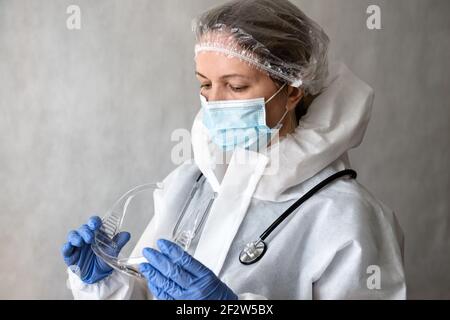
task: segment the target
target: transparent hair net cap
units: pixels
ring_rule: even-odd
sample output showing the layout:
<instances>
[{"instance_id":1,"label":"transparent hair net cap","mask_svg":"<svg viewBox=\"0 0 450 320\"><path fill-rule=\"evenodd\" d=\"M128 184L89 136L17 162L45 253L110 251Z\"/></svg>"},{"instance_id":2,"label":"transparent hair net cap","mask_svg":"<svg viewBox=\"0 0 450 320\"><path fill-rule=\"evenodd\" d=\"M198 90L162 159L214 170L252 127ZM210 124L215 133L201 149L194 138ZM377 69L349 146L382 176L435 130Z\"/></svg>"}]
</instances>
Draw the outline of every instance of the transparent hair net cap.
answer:
<instances>
[{"instance_id":1,"label":"transparent hair net cap","mask_svg":"<svg viewBox=\"0 0 450 320\"><path fill-rule=\"evenodd\" d=\"M248 0L244 1L232 1L206 11L192 21L192 29L196 37L195 56L203 52L215 52L231 58L237 58L253 66L280 81L285 82L294 87L302 87L306 93L315 95L321 90L328 73L327 52L329 39L319 25L309 18L297 7L286 0Z\"/></svg>"},{"instance_id":2,"label":"transparent hair net cap","mask_svg":"<svg viewBox=\"0 0 450 320\"><path fill-rule=\"evenodd\" d=\"M224 40L223 36L216 33L219 31L215 30L216 36L208 36L208 41L203 41L195 45L195 55L203 51L210 51L224 54L229 57L234 57L246 62L268 73L281 80L283 80L293 87L300 87L304 81L299 77L297 78L293 75L288 74L285 70L294 69L293 67L284 62L280 59L272 55L271 60L267 59L263 60L259 58L250 50L240 48L231 36ZM243 35L244 31L235 28L231 29L231 33L239 33ZM226 31L226 26L217 24L216 29L222 28ZM277 64L272 62L277 61Z\"/></svg>"}]
</instances>

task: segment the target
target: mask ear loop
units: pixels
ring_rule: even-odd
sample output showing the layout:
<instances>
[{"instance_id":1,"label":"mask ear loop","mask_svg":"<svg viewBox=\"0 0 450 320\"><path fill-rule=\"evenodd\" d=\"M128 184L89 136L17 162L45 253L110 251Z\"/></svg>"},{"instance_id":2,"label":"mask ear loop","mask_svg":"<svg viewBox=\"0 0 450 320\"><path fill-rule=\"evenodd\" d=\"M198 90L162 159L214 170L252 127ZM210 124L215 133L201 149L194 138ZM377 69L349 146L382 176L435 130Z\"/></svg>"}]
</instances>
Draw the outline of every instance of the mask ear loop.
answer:
<instances>
[{"instance_id":1,"label":"mask ear loop","mask_svg":"<svg viewBox=\"0 0 450 320\"><path fill-rule=\"evenodd\" d=\"M286 110L282 117L274 128L274 129L279 130L283 125L283 121L287 115L289 111L287 107L287 103L285 107Z\"/></svg>"},{"instance_id":2,"label":"mask ear loop","mask_svg":"<svg viewBox=\"0 0 450 320\"><path fill-rule=\"evenodd\" d=\"M278 122L276 126L272 129L276 130L280 130L283 124L282 123L285 118L287 115L289 111L287 107L287 103L286 102L285 108L285 112L282 117ZM267 100L266 104L270 102L282 89L288 84L286 83L284 83L280 88L272 97Z\"/></svg>"},{"instance_id":3,"label":"mask ear loop","mask_svg":"<svg viewBox=\"0 0 450 320\"><path fill-rule=\"evenodd\" d=\"M288 83L284 83L278 90L275 94L271 95L273 96L269 98L265 103L266 104L268 104L273 98L277 96L286 85Z\"/></svg>"}]
</instances>

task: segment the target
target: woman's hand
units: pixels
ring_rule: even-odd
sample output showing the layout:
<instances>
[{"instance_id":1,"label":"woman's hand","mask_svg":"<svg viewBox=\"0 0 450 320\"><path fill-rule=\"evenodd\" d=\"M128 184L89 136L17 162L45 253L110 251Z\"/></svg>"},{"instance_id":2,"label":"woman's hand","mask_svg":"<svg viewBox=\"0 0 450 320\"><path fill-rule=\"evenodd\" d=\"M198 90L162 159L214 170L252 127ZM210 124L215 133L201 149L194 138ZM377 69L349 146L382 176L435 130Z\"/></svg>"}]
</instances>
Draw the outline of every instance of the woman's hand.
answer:
<instances>
[{"instance_id":1,"label":"woman's hand","mask_svg":"<svg viewBox=\"0 0 450 320\"><path fill-rule=\"evenodd\" d=\"M218 278L212 271L196 260L177 245L167 240L160 239L157 243L161 252L150 248L145 248L142 253L149 262L140 264L140 272L144 275L147 280L148 286L153 295L157 298L163 300L237 300L238 296Z\"/></svg>"},{"instance_id":2,"label":"woman's hand","mask_svg":"<svg viewBox=\"0 0 450 320\"><path fill-rule=\"evenodd\" d=\"M69 232L66 243L62 246L62 255L67 266L76 266L79 271L79 275L81 280L86 283L91 284L99 281L111 274L113 269L108 265L101 258L96 256L92 250L91 245L94 239L94 234L100 227L102 223L101 219L95 215L89 219L87 224L83 225L75 231L75 230ZM120 251L130 238L130 234L127 232L121 232L115 236L115 240L119 246L110 254L113 256L117 256Z\"/></svg>"}]
</instances>

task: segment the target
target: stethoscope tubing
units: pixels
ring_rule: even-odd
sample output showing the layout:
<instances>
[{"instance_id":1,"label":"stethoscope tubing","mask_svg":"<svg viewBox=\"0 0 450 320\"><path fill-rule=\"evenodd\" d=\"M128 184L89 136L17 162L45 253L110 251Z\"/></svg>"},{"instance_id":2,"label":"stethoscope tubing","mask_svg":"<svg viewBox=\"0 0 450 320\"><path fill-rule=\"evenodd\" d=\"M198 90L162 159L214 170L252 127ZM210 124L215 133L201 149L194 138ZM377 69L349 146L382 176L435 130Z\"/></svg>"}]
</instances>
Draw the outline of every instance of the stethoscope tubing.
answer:
<instances>
[{"instance_id":1,"label":"stethoscope tubing","mask_svg":"<svg viewBox=\"0 0 450 320\"><path fill-rule=\"evenodd\" d=\"M255 256L245 260L241 257L246 256L244 249L241 253L239 259L242 264L249 265L259 261L265 254L267 250L267 245L265 241L268 236L287 218L306 201L326 186L335 180L347 175L356 180L357 172L351 169L346 169L335 173L323 180L308 191L279 216L260 236L257 241L252 242L246 245L248 246L252 244L256 247L258 247L259 252ZM189 197L186 202L182 211L181 218L184 216L186 209L198 188L198 185L203 174L201 172L196 181ZM209 212L212 202L209 202L207 210ZM178 229L179 219L174 230ZM203 216L202 221L206 218ZM214 196L212 200L214 202Z\"/></svg>"},{"instance_id":2,"label":"stethoscope tubing","mask_svg":"<svg viewBox=\"0 0 450 320\"><path fill-rule=\"evenodd\" d=\"M355 180L357 173L353 170L349 169L345 169L330 176L319 183L307 192L299 199L294 203L285 211L262 233L257 241L252 242L248 243L244 249L241 252L239 256L239 261L244 265L250 265L255 263L263 257L267 251L268 246L264 240L290 215L307 200L319 191L324 187L340 177L348 175ZM253 251L250 255L248 252L249 248L253 248Z\"/></svg>"},{"instance_id":3,"label":"stethoscope tubing","mask_svg":"<svg viewBox=\"0 0 450 320\"><path fill-rule=\"evenodd\" d=\"M346 169L336 173L325 179L311 189L306 193L299 199L294 203L263 232L260 236L260 240L264 241L273 231L276 228L293 212L306 201L324 187L335 180L341 177L348 175L354 179L357 177L357 173L351 169Z\"/></svg>"}]
</instances>

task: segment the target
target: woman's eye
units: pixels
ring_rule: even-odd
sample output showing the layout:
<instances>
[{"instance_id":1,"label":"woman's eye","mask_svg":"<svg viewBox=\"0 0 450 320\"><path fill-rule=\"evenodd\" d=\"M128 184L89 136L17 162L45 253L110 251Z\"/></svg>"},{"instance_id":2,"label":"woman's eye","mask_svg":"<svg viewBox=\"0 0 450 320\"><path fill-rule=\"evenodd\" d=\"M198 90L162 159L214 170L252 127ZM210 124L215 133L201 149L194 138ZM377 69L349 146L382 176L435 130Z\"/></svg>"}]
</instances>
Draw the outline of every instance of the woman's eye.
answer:
<instances>
[{"instance_id":1,"label":"woman's eye","mask_svg":"<svg viewBox=\"0 0 450 320\"><path fill-rule=\"evenodd\" d=\"M244 86L239 87L231 86L230 86L231 90L235 91L236 92L241 92L243 91L248 87Z\"/></svg>"},{"instance_id":2,"label":"woman's eye","mask_svg":"<svg viewBox=\"0 0 450 320\"><path fill-rule=\"evenodd\" d=\"M205 85L201 85L200 88L201 89L209 89L211 85L209 84L203 84Z\"/></svg>"}]
</instances>

